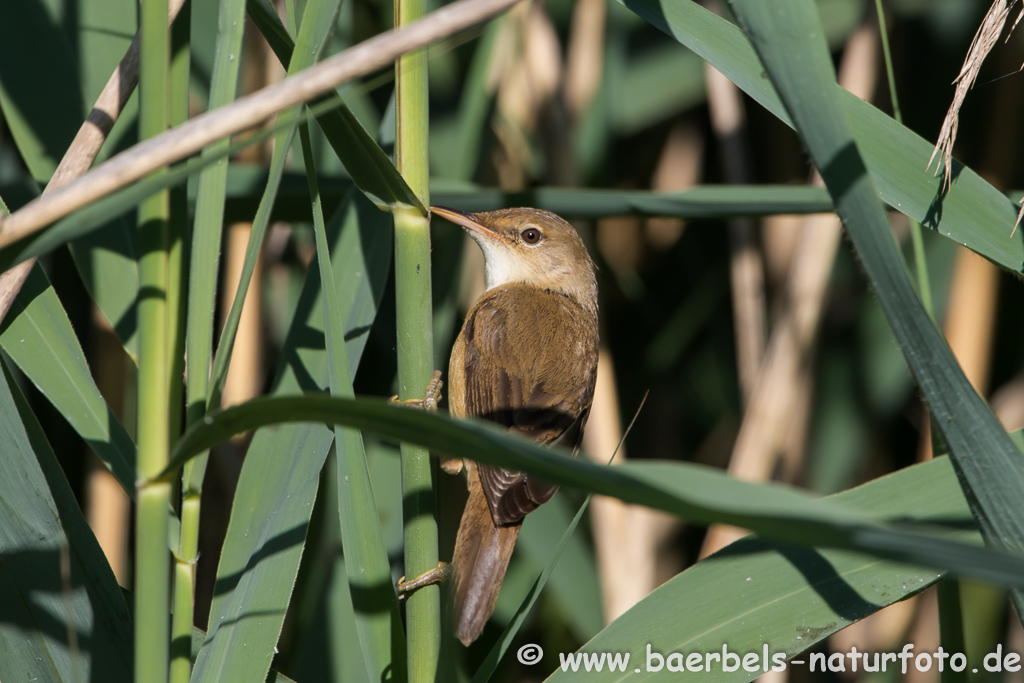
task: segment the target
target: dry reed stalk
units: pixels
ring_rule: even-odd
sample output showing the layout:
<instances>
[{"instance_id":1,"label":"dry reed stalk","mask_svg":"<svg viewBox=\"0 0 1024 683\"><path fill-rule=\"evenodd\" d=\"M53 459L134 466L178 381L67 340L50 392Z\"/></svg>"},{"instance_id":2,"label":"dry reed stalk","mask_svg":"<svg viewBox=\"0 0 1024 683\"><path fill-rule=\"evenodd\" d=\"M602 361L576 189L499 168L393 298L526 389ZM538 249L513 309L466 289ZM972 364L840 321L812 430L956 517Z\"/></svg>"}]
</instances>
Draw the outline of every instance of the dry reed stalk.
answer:
<instances>
[{"instance_id":1,"label":"dry reed stalk","mask_svg":"<svg viewBox=\"0 0 1024 683\"><path fill-rule=\"evenodd\" d=\"M130 532L129 525L131 502L121 485L107 467L94 455L90 454L87 463L86 486L86 518L120 586L131 587L128 544Z\"/></svg>"},{"instance_id":2,"label":"dry reed stalk","mask_svg":"<svg viewBox=\"0 0 1024 683\"><path fill-rule=\"evenodd\" d=\"M837 216L829 214L807 217L783 297L783 308L772 332L766 353L734 447L728 470L732 476L749 481L767 481L772 477L778 458L779 449L793 413L793 406L800 387L805 386L802 376L810 372L809 361L816 336L827 284L841 236L841 226ZM878 48L877 28L868 22L851 36L840 67L839 79L841 86L867 100L874 88ZM701 552L703 558L741 537L747 532L734 527L715 525L709 530ZM812 183L821 186L820 176L815 175Z\"/></svg>"},{"instance_id":3,"label":"dry reed stalk","mask_svg":"<svg viewBox=\"0 0 1024 683\"><path fill-rule=\"evenodd\" d=\"M920 609L922 594L911 599L894 603L858 621L835 633L829 639L829 649L833 652L850 652L852 647L864 652L877 652L898 651L904 643L913 642L919 650L924 650L918 641L908 638L908 631L915 622L916 615ZM931 589L931 601L935 600L934 589ZM926 613L932 613L933 606L925 609Z\"/></svg>"},{"instance_id":4,"label":"dry reed stalk","mask_svg":"<svg viewBox=\"0 0 1024 683\"><path fill-rule=\"evenodd\" d=\"M612 271L619 276L635 276L642 263L645 252L642 218L631 216L617 216L596 220L596 243L602 257Z\"/></svg>"},{"instance_id":5,"label":"dry reed stalk","mask_svg":"<svg viewBox=\"0 0 1024 683\"><path fill-rule=\"evenodd\" d=\"M679 520L673 516L641 506L626 504L615 498L594 496L590 509L605 623L610 623L660 585L659 550L665 540L681 526ZM595 463L606 464L614 451L613 463L625 462L626 456L624 447L614 450L623 438L612 357L606 347L600 349L598 377L594 400L584 437L584 450Z\"/></svg>"},{"instance_id":6,"label":"dry reed stalk","mask_svg":"<svg viewBox=\"0 0 1024 683\"><path fill-rule=\"evenodd\" d=\"M705 146L704 141L704 134L691 120L682 120L672 124L652 176L650 189L659 191L680 190L691 188L699 182L702 172ZM649 246L660 251L668 250L682 237L686 224L683 219L672 217L650 217L645 220L645 235Z\"/></svg>"},{"instance_id":7,"label":"dry reed stalk","mask_svg":"<svg viewBox=\"0 0 1024 683\"><path fill-rule=\"evenodd\" d=\"M975 253L959 246L950 289L950 296L943 330L952 351L975 390L983 396L987 394L989 371L991 364L1000 278L998 267Z\"/></svg>"},{"instance_id":8,"label":"dry reed stalk","mask_svg":"<svg viewBox=\"0 0 1024 683\"><path fill-rule=\"evenodd\" d=\"M762 236L766 277L771 287L779 287L783 285L790 270L805 218L800 215L776 215L764 217L762 221Z\"/></svg>"},{"instance_id":9,"label":"dry reed stalk","mask_svg":"<svg viewBox=\"0 0 1024 683\"><path fill-rule=\"evenodd\" d=\"M741 217L728 220L730 251L730 278L732 293L737 360L741 399L744 406L749 402L765 352L767 332L764 273L764 267L757 242L756 227L753 219ZM725 179L728 184L747 184L752 182L743 100L738 88L716 69L705 63L705 75L712 128L718 141Z\"/></svg>"},{"instance_id":10,"label":"dry reed stalk","mask_svg":"<svg viewBox=\"0 0 1024 683\"><path fill-rule=\"evenodd\" d=\"M1010 618L1008 628L1005 650L1009 652L1013 652L1017 653L1024 652L1024 628L1021 623L1020 619ZM1007 672L1004 676L1003 683L1024 683L1024 670L1014 672Z\"/></svg>"},{"instance_id":11,"label":"dry reed stalk","mask_svg":"<svg viewBox=\"0 0 1024 683\"><path fill-rule=\"evenodd\" d=\"M604 0L578 0L575 5L567 51L564 98L566 109L571 120L578 121L582 114L592 102L600 87L603 72L607 10Z\"/></svg>"},{"instance_id":12,"label":"dry reed stalk","mask_svg":"<svg viewBox=\"0 0 1024 683\"><path fill-rule=\"evenodd\" d=\"M88 522L120 586L130 587L129 556L130 520L132 501L113 475L94 454L90 456L87 465L85 513ZM92 312L93 345L91 363L97 387L114 414L123 419L128 367L133 364L124 351L115 332L99 310L94 306Z\"/></svg>"},{"instance_id":13,"label":"dry reed stalk","mask_svg":"<svg viewBox=\"0 0 1024 683\"><path fill-rule=\"evenodd\" d=\"M533 140L539 135L546 138L545 122L560 92L563 76L561 49L557 33L542 2L525 2L511 11L497 39L489 77L496 90L496 110L493 123L498 144L493 152L500 187L507 189L522 189L528 184L528 169L533 156ZM555 184L566 184L566 166L558 162L560 155L556 144L548 146L548 168L562 176L555 179Z\"/></svg>"},{"instance_id":14,"label":"dry reed stalk","mask_svg":"<svg viewBox=\"0 0 1024 683\"><path fill-rule=\"evenodd\" d=\"M237 405L261 394L264 381L262 303L263 259L261 255L257 260L245 298L231 357L231 361L221 399L222 407ZM236 294L252 227L252 223L235 223L228 228L224 254L224 286L221 294L222 316L222 326ZM243 438L240 434L235 440Z\"/></svg>"},{"instance_id":15,"label":"dry reed stalk","mask_svg":"<svg viewBox=\"0 0 1024 683\"><path fill-rule=\"evenodd\" d=\"M940 621L937 589L934 585L913 599L917 610L915 617L902 638L900 638L901 643L913 643L917 652L936 652L941 643L940 635L938 626ZM914 667L908 667L908 672L904 680L908 683L940 683L940 674L934 669L927 671L921 671Z\"/></svg>"}]
</instances>

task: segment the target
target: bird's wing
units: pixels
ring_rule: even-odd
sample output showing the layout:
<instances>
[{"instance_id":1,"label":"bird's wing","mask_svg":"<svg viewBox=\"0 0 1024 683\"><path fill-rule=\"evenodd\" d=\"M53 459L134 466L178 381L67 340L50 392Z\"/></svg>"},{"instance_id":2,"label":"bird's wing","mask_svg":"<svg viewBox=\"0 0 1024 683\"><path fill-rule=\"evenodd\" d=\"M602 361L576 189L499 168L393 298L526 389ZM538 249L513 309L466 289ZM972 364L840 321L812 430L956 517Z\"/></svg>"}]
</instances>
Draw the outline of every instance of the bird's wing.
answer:
<instances>
[{"instance_id":1,"label":"bird's wing","mask_svg":"<svg viewBox=\"0 0 1024 683\"><path fill-rule=\"evenodd\" d=\"M564 445L576 446L592 400L596 377L597 353L596 323L572 300L564 296L521 285L507 285L484 294L467 316L460 340L464 345L464 414L490 420L543 444L550 444L565 435ZM479 474L495 523L514 524L552 496L557 487L512 470L482 466Z\"/></svg>"}]
</instances>

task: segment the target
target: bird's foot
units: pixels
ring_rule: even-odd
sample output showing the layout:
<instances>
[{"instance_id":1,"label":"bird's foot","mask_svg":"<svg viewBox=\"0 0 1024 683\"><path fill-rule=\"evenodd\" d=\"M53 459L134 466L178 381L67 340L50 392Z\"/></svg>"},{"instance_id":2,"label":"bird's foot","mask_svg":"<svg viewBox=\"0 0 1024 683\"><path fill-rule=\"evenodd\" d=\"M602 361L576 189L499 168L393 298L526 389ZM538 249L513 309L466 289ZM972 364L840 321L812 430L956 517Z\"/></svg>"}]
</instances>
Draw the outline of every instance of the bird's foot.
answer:
<instances>
[{"instance_id":1,"label":"bird's foot","mask_svg":"<svg viewBox=\"0 0 1024 683\"><path fill-rule=\"evenodd\" d=\"M436 411L438 403L441 398L441 390L443 386L442 373L440 370L435 370L432 379L427 387L423 398L417 398L401 400L396 394L389 399L389 403L399 405L405 405L413 407L419 407L425 410L432 411Z\"/></svg>"},{"instance_id":2,"label":"bird's foot","mask_svg":"<svg viewBox=\"0 0 1024 683\"><path fill-rule=\"evenodd\" d=\"M436 567L422 574L418 577L407 582L404 575L396 582L396 588L398 592L398 598L401 600L416 590L425 586L443 583L448 577L451 571L449 563L440 561Z\"/></svg>"}]
</instances>

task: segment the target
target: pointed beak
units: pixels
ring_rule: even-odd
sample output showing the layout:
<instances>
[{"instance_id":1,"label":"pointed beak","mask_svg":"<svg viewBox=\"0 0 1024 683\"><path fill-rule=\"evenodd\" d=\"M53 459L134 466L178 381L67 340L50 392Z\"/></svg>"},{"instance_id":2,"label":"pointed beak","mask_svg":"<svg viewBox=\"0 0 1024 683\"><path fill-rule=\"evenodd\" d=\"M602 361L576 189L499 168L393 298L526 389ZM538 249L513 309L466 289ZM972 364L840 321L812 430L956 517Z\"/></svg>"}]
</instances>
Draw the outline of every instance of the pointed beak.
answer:
<instances>
[{"instance_id":1,"label":"pointed beak","mask_svg":"<svg viewBox=\"0 0 1024 683\"><path fill-rule=\"evenodd\" d=\"M467 213L440 206L431 206L430 210L432 214L439 216L466 229L473 236L477 236L490 241L507 241L504 236L481 223L477 220L475 214Z\"/></svg>"}]
</instances>

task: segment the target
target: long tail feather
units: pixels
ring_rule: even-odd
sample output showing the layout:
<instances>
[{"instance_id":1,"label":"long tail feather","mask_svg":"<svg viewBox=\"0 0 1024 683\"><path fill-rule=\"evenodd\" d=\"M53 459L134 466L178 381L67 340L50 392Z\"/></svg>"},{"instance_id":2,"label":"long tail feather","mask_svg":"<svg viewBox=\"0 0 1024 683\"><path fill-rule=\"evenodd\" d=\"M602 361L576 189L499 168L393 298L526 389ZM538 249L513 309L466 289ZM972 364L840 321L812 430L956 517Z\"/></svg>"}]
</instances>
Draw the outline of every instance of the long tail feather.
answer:
<instances>
[{"instance_id":1,"label":"long tail feather","mask_svg":"<svg viewBox=\"0 0 1024 683\"><path fill-rule=\"evenodd\" d=\"M457 625L456 634L465 645L472 643L481 633L493 610L521 525L497 526L493 523L486 499L475 471L470 471L470 492L459 528L452 564L453 574L454 613Z\"/></svg>"}]
</instances>

